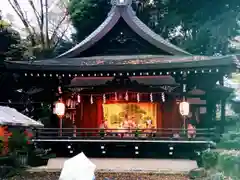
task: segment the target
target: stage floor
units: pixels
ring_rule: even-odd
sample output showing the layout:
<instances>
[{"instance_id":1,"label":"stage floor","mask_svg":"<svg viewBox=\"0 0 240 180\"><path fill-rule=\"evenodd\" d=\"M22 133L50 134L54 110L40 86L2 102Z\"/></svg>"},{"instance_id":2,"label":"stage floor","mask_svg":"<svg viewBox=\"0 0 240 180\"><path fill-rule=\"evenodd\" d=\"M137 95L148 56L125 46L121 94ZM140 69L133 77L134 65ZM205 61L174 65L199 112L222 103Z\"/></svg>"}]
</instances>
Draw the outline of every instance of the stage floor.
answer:
<instances>
[{"instance_id":1,"label":"stage floor","mask_svg":"<svg viewBox=\"0 0 240 180\"><path fill-rule=\"evenodd\" d=\"M125 158L121 159L115 158L90 158L90 159L96 166L98 171L106 171L123 172L138 171L149 172L170 173L186 173L195 168L197 168L197 164L196 161L191 160L179 159L173 159L175 160L169 159L137 159ZM61 170L65 161L68 159L66 158L52 158L54 159L49 159L47 166L46 166L35 168L30 169L30 171L40 171L44 170L49 171L55 171L57 172Z\"/></svg>"}]
</instances>

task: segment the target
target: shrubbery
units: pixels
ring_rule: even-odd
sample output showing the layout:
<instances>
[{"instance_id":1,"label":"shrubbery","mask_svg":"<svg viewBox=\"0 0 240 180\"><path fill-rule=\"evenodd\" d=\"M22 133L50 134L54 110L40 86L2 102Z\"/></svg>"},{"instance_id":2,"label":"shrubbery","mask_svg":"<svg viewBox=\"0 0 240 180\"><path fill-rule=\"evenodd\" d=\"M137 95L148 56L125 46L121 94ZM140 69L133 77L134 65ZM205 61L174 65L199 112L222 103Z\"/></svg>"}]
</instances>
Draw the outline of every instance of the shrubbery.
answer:
<instances>
[{"instance_id":1,"label":"shrubbery","mask_svg":"<svg viewBox=\"0 0 240 180\"><path fill-rule=\"evenodd\" d=\"M230 131L224 134L223 135L221 141L217 144L217 148L222 149L240 149L240 131Z\"/></svg>"},{"instance_id":2,"label":"shrubbery","mask_svg":"<svg viewBox=\"0 0 240 180\"><path fill-rule=\"evenodd\" d=\"M202 155L203 165L210 175L211 176L218 174L219 178L221 175L223 179L224 175L225 177L229 177L233 179L239 180L240 178L240 151L234 150L228 151L230 150L226 150L222 151L205 151Z\"/></svg>"},{"instance_id":3,"label":"shrubbery","mask_svg":"<svg viewBox=\"0 0 240 180\"><path fill-rule=\"evenodd\" d=\"M222 149L240 149L240 125L239 116L229 116L227 117L226 118L226 122L224 124L225 133L222 136L220 141L217 145L217 148Z\"/></svg>"},{"instance_id":4,"label":"shrubbery","mask_svg":"<svg viewBox=\"0 0 240 180\"><path fill-rule=\"evenodd\" d=\"M205 151L202 155L202 164L204 168L208 170L208 169L215 168L218 162L218 153L214 151L207 151L209 150Z\"/></svg>"},{"instance_id":5,"label":"shrubbery","mask_svg":"<svg viewBox=\"0 0 240 180\"><path fill-rule=\"evenodd\" d=\"M7 151L1 155L0 156L0 177L4 177L7 178L10 176L14 175L25 168L25 167L29 165L32 166L39 166L46 165L47 162L49 158L56 157L52 155L50 155L48 150L41 149L37 148L31 143L31 139L33 135L28 131L24 131L23 129L19 128L15 128L10 132L8 136L0 137L0 152L2 152L3 148L3 144L8 146L7 147L8 151ZM5 143L2 142L5 140Z\"/></svg>"},{"instance_id":6,"label":"shrubbery","mask_svg":"<svg viewBox=\"0 0 240 180\"><path fill-rule=\"evenodd\" d=\"M202 166L207 170L208 178L209 179L213 179L222 180L226 179L226 177L229 179L236 180L234 179L239 180L240 178L240 127L239 118L234 116L234 118L232 118L226 117L225 133L222 136L220 141L217 145L217 150L210 150L203 152L201 162Z\"/></svg>"}]
</instances>

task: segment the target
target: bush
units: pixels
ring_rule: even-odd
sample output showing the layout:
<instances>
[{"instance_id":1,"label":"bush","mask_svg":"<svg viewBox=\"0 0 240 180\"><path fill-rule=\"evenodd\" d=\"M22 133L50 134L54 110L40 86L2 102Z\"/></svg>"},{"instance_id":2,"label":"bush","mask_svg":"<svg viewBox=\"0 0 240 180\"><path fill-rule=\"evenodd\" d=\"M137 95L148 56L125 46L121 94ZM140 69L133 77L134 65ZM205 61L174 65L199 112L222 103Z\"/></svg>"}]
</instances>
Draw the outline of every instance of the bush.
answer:
<instances>
[{"instance_id":1,"label":"bush","mask_svg":"<svg viewBox=\"0 0 240 180\"><path fill-rule=\"evenodd\" d=\"M206 150L208 151L203 152L202 156L202 160L203 166L205 169L210 169L215 168L218 162L218 153L216 151L212 151Z\"/></svg>"},{"instance_id":2,"label":"bush","mask_svg":"<svg viewBox=\"0 0 240 180\"><path fill-rule=\"evenodd\" d=\"M27 138L25 134L19 130L13 130L12 133L11 137L9 139L9 148L11 152L13 152L17 150L22 150L27 151L28 144L27 143Z\"/></svg>"},{"instance_id":3,"label":"bush","mask_svg":"<svg viewBox=\"0 0 240 180\"><path fill-rule=\"evenodd\" d=\"M213 173L213 170L215 175L216 171L218 174L224 174L224 176L230 177L233 179L240 179L240 151L234 150L229 151L225 150L226 151L218 151L220 152L212 151L205 151L202 156L203 164L205 169L211 170Z\"/></svg>"},{"instance_id":4,"label":"bush","mask_svg":"<svg viewBox=\"0 0 240 180\"><path fill-rule=\"evenodd\" d=\"M222 149L232 150L237 149L235 150L240 149L240 144L239 140L228 140L230 141L220 142L217 146L217 148Z\"/></svg>"},{"instance_id":5,"label":"bush","mask_svg":"<svg viewBox=\"0 0 240 180\"><path fill-rule=\"evenodd\" d=\"M240 132L237 128L236 130L228 131L228 132L223 134L221 139L219 143L217 144L217 148L222 149L240 149Z\"/></svg>"},{"instance_id":6,"label":"bush","mask_svg":"<svg viewBox=\"0 0 240 180\"><path fill-rule=\"evenodd\" d=\"M240 151L236 151L234 150L232 151L224 151L220 153L219 152L218 161L218 167L219 171L224 172L224 175L234 178L240 179Z\"/></svg>"}]
</instances>

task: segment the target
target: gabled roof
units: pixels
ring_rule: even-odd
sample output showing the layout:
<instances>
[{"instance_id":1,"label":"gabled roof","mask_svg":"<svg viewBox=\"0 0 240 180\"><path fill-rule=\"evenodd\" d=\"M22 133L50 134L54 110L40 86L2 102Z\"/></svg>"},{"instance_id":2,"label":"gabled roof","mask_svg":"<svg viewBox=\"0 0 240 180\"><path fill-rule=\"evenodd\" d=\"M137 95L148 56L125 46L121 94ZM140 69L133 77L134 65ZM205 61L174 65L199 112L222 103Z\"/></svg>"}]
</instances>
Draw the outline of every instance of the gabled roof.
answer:
<instances>
[{"instance_id":1,"label":"gabled roof","mask_svg":"<svg viewBox=\"0 0 240 180\"><path fill-rule=\"evenodd\" d=\"M91 47L97 42L103 38L118 22L121 18L126 22L131 29L141 37L148 42L161 50L166 52L172 55L189 55L191 54L185 51L165 40L159 35L154 32L139 19L134 11L131 6L131 0L127 0L122 4L119 0L115 1L113 0L112 3L112 8L104 22L93 32L90 35L77 45L68 51L57 57L60 58L70 58L75 57L80 54L84 51Z\"/></svg>"},{"instance_id":2,"label":"gabled roof","mask_svg":"<svg viewBox=\"0 0 240 180\"><path fill-rule=\"evenodd\" d=\"M112 8L104 22L90 35L76 46L65 53L56 58L51 59L28 61L4 61L4 68L11 71L34 72L49 72L51 76L53 72L72 73L90 76L100 72L100 75L104 73L113 75L117 72L121 74L126 72L128 77L130 72L134 74L147 71L153 73L154 76L158 70L158 74L173 72L192 71L195 73L201 71L205 72L205 69L210 72L214 69L218 72L218 67L230 67L224 70L227 74L232 68L235 69L240 67L239 56L237 55L222 56L218 57L198 56L194 56L168 42L151 30L142 22L137 17L131 6L131 0L125 0L122 5L119 0L112 0ZM105 36L105 40L113 35L116 35L115 31L110 31L114 27L118 32L120 26L124 26L133 31L131 35L140 35L141 46L145 42L147 42L143 49L148 51L152 49L157 52L149 54L141 51L142 54L134 53L126 55L122 53L106 54L100 54L96 51L94 53L94 48L102 52L101 46L105 46L105 41L99 42ZM155 48L147 49L151 46Z\"/></svg>"}]
</instances>

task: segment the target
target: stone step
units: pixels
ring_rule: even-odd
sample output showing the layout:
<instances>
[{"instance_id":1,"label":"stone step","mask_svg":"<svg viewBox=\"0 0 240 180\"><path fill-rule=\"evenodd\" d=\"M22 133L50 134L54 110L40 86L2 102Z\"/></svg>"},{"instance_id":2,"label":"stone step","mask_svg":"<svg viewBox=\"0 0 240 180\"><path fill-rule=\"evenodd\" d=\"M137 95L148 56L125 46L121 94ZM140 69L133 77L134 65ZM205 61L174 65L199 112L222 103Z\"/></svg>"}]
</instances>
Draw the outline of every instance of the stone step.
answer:
<instances>
[{"instance_id":1,"label":"stone step","mask_svg":"<svg viewBox=\"0 0 240 180\"><path fill-rule=\"evenodd\" d=\"M179 159L135 159L125 158L121 159L115 158L90 158L91 161L95 164L97 168L96 170L99 171L115 171L119 172L134 171L150 171L154 172L183 173L187 173L191 170L197 168L197 164L196 161L191 160ZM54 159L49 159L48 163L46 167L42 167L43 169L51 171L52 170L60 171L63 167L64 163L68 158L52 158Z\"/></svg>"}]
</instances>

